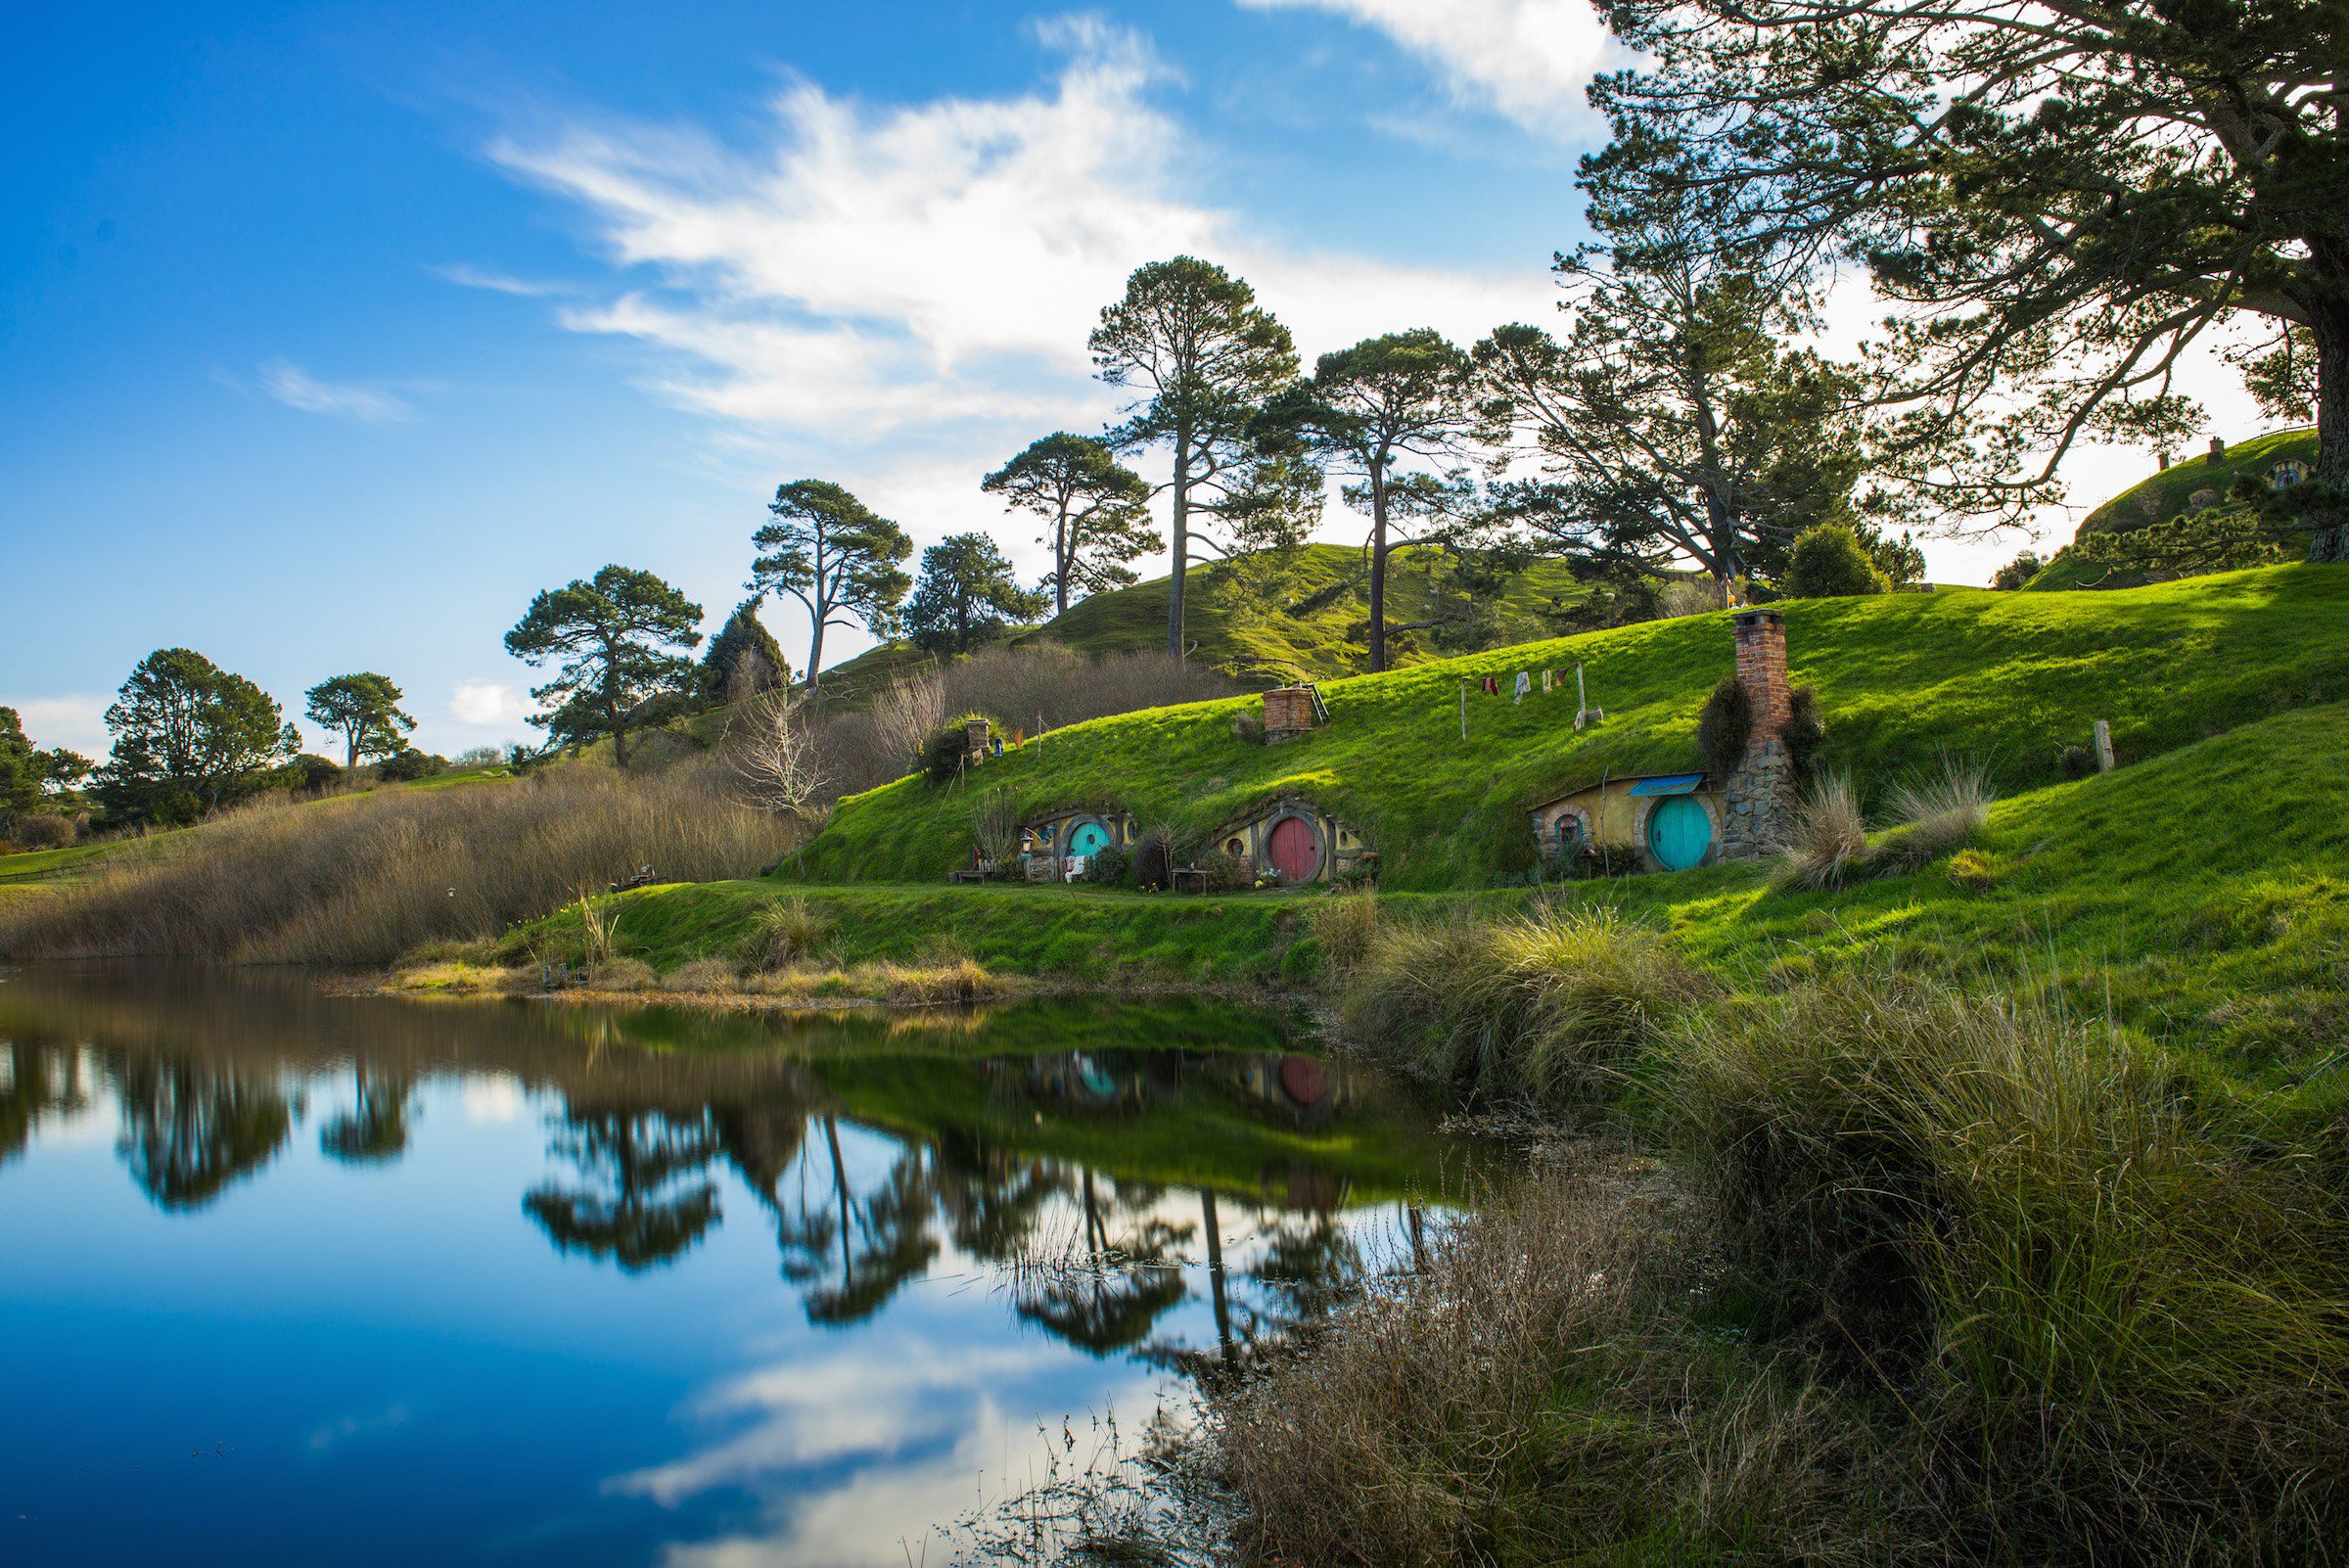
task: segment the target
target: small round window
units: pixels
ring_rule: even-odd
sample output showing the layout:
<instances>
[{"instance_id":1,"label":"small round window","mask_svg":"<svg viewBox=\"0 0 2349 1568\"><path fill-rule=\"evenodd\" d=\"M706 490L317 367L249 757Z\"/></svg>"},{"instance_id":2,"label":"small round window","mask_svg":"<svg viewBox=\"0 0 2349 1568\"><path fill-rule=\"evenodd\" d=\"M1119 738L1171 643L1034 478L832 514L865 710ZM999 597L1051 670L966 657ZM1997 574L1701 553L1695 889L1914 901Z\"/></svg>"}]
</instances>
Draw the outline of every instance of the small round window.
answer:
<instances>
[{"instance_id":1,"label":"small round window","mask_svg":"<svg viewBox=\"0 0 2349 1568\"><path fill-rule=\"evenodd\" d=\"M1569 850L1579 845L1583 837L1583 822L1580 816L1573 812L1567 812L1558 819L1556 826L1556 839L1560 850Z\"/></svg>"},{"instance_id":2,"label":"small round window","mask_svg":"<svg viewBox=\"0 0 2349 1568\"><path fill-rule=\"evenodd\" d=\"M1245 842L1236 836L1226 841L1223 848L1226 853L1236 856L1245 853Z\"/></svg>"}]
</instances>

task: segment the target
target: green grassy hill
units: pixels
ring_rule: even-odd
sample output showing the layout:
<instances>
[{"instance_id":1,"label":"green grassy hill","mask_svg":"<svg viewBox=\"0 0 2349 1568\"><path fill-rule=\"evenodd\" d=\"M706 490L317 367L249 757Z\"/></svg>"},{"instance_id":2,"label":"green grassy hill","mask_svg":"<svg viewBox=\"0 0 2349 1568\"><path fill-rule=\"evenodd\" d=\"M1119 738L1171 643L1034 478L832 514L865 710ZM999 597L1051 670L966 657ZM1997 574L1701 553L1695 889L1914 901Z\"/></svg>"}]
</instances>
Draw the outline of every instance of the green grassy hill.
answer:
<instances>
[{"instance_id":1,"label":"green grassy hill","mask_svg":"<svg viewBox=\"0 0 2349 1568\"><path fill-rule=\"evenodd\" d=\"M939 881L969 853L974 787L1003 786L1029 814L1070 805L1124 808L1193 843L1278 794L1311 797L1358 826L1381 853L1388 887L1428 890L1479 887L1533 868L1528 807L1605 775L1695 766L1694 723L1705 695L1733 666L1728 616L1716 613L1525 645L1324 684L1330 726L1287 746L1257 747L1234 736L1233 718L1257 709L1253 698L1136 713L1053 731L951 788L910 778L842 801L831 823L796 857L787 874L812 882ZM2282 709L2349 698L2349 570L2285 566L2110 593L2010 594L1966 590L1785 604L1792 679L1819 687L1829 729L1825 766L1852 771L1868 793L1948 751L1981 761L2009 792L2053 781L2060 747L2086 743L2095 718L2108 718L2123 759L2143 761ZM1460 737L1460 682L1583 663L1604 725L1577 734L1571 693L1512 702L1472 694L1467 739Z\"/></svg>"},{"instance_id":2,"label":"green grassy hill","mask_svg":"<svg viewBox=\"0 0 2349 1568\"><path fill-rule=\"evenodd\" d=\"M1687 954L1738 988L1760 992L1845 965L1889 967L2062 999L2071 1008L2111 1017L2155 1041L2193 1048L2179 1067L2208 1076L2215 1091L2284 1092L2272 1111L2326 1122L2349 1097L2340 1052L2349 1025L2349 815L2338 809L2338 779L2349 770L2349 701L2275 713L2099 776L2046 785L1999 800L1974 850L1981 875L1954 880L1947 861L1835 890L1779 887L1752 864L1577 883L1561 889L1386 894L1381 919L1503 917L1546 897L1607 906L1672 932ZM1201 897L1149 896L1096 888L839 886L780 890L771 880L662 886L623 895L615 902L627 949L666 970L698 957L733 958L756 934L756 914L789 897L821 928L827 959L847 966L968 955L994 972L1133 991L1150 985L1306 986L1322 973L1316 911L1333 906L1319 890Z\"/></svg>"},{"instance_id":3,"label":"green grassy hill","mask_svg":"<svg viewBox=\"0 0 2349 1568\"><path fill-rule=\"evenodd\" d=\"M1318 542L1305 547L1293 580L1281 588L1279 609L1242 616L1211 590L1211 567L1191 568L1185 632L1195 647L1193 660L1254 679L1330 678L1361 672L1367 657L1360 631L1368 609L1360 552L1350 546ZM1154 651L1164 648L1170 577L1162 577L1089 597L1013 641L1049 640L1091 654ZM1586 592L1558 561L1540 561L1510 584L1497 607L1497 635L1510 643L1541 635L1547 625L1538 615L1552 599L1572 603ZM928 657L906 644L891 642L826 669L823 683L846 706L855 706L900 671L926 664ZM1433 596L1429 573L1437 553L1402 550L1391 559L1388 620L1402 625L1430 618ZM1426 632L1402 634L1392 662L1406 666L1437 657Z\"/></svg>"},{"instance_id":4,"label":"green grassy hill","mask_svg":"<svg viewBox=\"0 0 2349 1568\"><path fill-rule=\"evenodd\" d=\"M2194 498L2209 491L2202 504L2223 507L2238 476L2263 477L2278 463L2291 457L2313 466L2317 453L2317 437L2314 429L2271 433L2229 448L2215 464L2198 454L2158 472L2096 507L2082 522L2078 533L2126 532L2196 510ZM2108 567L2079 561L2069 550L2062 550L2026 586L2036 590L2064 590L2090 585L2108 572Z\"/></svg>"}]
</instances>

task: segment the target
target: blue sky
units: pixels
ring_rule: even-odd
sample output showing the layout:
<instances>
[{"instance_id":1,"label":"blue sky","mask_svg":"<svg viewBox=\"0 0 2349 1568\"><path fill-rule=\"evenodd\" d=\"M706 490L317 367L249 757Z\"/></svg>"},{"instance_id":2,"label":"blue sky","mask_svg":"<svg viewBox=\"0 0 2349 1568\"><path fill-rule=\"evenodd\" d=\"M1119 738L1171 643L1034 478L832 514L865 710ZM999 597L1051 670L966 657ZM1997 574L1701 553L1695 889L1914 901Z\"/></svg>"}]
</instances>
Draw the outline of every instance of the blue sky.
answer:
<instances>
[{"instance_id":1,"label":"blue sky","mask_svg":"<svg viewBox=\"0 0 2349 1568\"><path fill-rule=\"evenodd\" d=\"M1429 323L1462 338L1549 311L1548 255L1580 238L1572 161L1593 138L1579 91L1609 46L1583 0L1174 0L1073 12L999 5L469 4L22 7L0 84L0 691L37 740L104 752L100 711L135 661L154 647L183 643L264 684L289 710L324 675L371 668L399 681L432 750L523 738L530 672L499 642L535 590L616 561L662 573L721 620L741 596L751 533L780 480L838 478L925 541L989 527L1034 571L1041 553L977 487L980 476L1037 434L1102 422L1118 399L1086 375L1083 332L1134 264L1187 249L1224 261L1253 281L1310 355L1374 332ZM1932 548L1936 571L1977 580L2020 541ZM769 605L766 620L796 662L806 635L797 605Z\"/></svg>"}]
</instances>

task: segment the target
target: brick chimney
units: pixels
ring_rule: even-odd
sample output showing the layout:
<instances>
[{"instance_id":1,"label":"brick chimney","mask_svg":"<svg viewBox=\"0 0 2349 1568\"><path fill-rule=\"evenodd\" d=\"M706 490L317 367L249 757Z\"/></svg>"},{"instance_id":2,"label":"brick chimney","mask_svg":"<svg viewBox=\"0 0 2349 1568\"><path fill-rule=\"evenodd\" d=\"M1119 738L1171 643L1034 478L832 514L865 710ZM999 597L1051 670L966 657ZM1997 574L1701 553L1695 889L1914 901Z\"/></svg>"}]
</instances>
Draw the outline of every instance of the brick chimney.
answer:
<instances>
[{"instance_id":1,"label":"brick chimney","mask_svg":"<svg viewBox=\"0 0 2349 1568\"><path fill-rule=\"evenodd\" d=\"M1774 609L1759 608L1742 611L1734 617L1735 676L1748 697L1753 716L1743 761L1722 784L1723 819L1721 858L1748 859L1773 853L1783 841L1796 804L1794 770L1781 735L1791 710L1783 617Z\"/></svg>"},{"instance_id":2,"label":"brick chimney","mask_svg":"<svg viewBox=\"0 0 2349 1568\"><path fill-rule=\"evenodd\" d=\"M989 752L990 721L982 716L966 719L965 726L967 759L975 763L985 760Z\"/></svg>"}]
</instances>

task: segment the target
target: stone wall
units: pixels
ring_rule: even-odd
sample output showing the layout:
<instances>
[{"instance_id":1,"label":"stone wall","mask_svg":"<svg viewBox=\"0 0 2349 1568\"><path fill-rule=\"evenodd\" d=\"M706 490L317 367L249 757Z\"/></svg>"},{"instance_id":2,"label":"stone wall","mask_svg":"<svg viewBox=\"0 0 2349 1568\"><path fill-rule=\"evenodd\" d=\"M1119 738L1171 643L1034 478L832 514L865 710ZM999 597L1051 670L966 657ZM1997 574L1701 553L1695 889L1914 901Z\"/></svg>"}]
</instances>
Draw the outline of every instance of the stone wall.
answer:
<instances>
[{"instance_id":1,"label":"stone wall","mask_svg":"<svg viewBox=\"0 0 2349 1568\"><path fill-rule=\"evenodd\" d=\"M1783 620L1776 610L1753 608L1735 616L1735 675L1750 700L1754 719L1742 761L1725 783L1720 857L1726 860L1750 859L1773 853L1784 842L1795 805L1796 784L1792 762L1781 734L1791 710Z\"/></svg>"}]
</instances>

